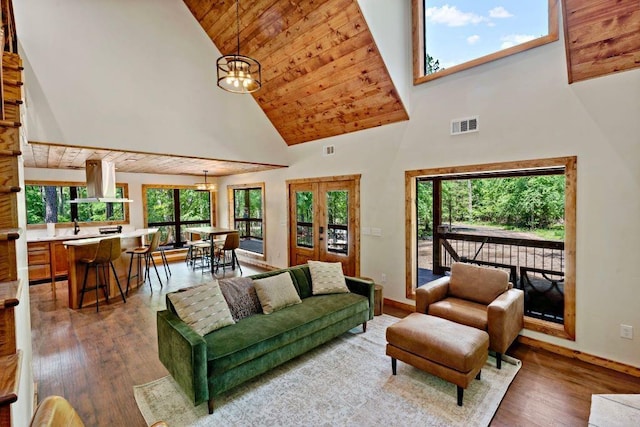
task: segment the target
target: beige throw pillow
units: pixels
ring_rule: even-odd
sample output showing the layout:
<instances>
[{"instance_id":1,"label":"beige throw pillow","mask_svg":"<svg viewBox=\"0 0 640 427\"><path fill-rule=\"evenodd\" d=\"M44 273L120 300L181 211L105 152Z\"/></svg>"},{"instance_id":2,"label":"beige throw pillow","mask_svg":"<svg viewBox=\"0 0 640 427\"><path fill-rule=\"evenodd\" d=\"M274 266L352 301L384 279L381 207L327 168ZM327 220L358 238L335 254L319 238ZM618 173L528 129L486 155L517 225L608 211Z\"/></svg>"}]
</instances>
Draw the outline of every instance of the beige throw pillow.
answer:
<instances>
[{"instance_id":1,"label":"beige throw pillow","mask_svg":"<svg viewBox=\"0 0 640 427\"><path fill-rule=\"evenodd\" d=\"M289 272L285 272L274 276L254 280L254 286L264 314L269 314L286 307L297 304L302 302L295 288Z\"/></svg>"},{"instance_id":2,"label":"beige throw pillow","mask_svg":"<svg viewBox=\"0 0 640 427\"><path fill-rule=\"evenodd\" d=\"M221 291L217 282L213 282L203 285L194 287L181 291L170 294L168 296L178 315L182 320L193 328L195 332L202 336L210 332L235 323L233 319L226 301Z\"/></svg>"},{"instance_id":3,"label":"beige throw pillow","mask_svg":"<svg viewBox=\"0 0 640 427\"><path fill-rule=\"evenodd\" d=\"M344 276L341 262L331 263L310 260L308 263L312 281L312 291L313 295L340 293L348 293L349 291Z\"/></svg>"}]
</instances>

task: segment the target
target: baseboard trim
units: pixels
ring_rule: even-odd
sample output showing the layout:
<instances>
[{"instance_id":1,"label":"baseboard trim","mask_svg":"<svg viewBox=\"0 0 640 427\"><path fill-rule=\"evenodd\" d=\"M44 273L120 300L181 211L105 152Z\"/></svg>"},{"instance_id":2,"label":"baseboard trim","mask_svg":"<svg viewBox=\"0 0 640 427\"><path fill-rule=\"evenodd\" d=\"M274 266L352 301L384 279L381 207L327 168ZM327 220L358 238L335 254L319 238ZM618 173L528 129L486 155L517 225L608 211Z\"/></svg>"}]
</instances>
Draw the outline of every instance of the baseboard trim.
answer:
<instances>
[{"instance_id":1,"label":"baseboard trim","mask_svg":"<svg viewBox=\"0 0 640 427\"><path fill-rule=\"evenodd\" d=\"M415 312L415 306L410 304L403 303L398 301L386 298L384 298L383 301L383 305L400 309L412 313L410 312Z\"/></svg>"},{"instance_id":2,"label":"baseboard trim","mask_svg":"<svg viewBox=\"0 0 640 427\"><path fill-rule=\"evenodd\" d=\"M281 268L270 265L260 260L245 257L241 256L238 256L238 259L244 264L262 268L271 271L277 270L281 269Z\"/></svg>"},{"instance_id":3,"label":"baseboard trim","mask_svg":"<svg viewBox=\"0 0 640 427\"><path fill-rule=\"evenodd\" d=\"M636 377L640 377L640 368L618 362L608 359L553 344L529 337L519 336L517 342L528 346L535 349L539 349L570 358L580 360L587 363L616 371Z\"/></svg>"}]
</instances>

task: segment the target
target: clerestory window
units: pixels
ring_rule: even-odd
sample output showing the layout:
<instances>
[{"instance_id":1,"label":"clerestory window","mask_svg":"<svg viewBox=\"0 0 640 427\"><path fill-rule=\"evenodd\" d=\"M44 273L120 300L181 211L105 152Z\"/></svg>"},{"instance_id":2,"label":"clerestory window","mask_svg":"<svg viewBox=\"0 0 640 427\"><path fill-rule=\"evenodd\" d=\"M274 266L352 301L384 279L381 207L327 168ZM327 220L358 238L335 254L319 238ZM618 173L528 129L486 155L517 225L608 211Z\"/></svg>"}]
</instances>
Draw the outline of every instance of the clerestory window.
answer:
<instances>
[{"instance_id":1,"label":"clerestory window","mask_svg":"<svg viewBox=\"0 0 640 427\"><path fill-rule=\"evenodd\" d=\"M516 0L490 1L452 0L413 0L413 33L414 85L425 82L558 40L558 0L532 0L528 1Z\"/></svg>"}]
</instances>

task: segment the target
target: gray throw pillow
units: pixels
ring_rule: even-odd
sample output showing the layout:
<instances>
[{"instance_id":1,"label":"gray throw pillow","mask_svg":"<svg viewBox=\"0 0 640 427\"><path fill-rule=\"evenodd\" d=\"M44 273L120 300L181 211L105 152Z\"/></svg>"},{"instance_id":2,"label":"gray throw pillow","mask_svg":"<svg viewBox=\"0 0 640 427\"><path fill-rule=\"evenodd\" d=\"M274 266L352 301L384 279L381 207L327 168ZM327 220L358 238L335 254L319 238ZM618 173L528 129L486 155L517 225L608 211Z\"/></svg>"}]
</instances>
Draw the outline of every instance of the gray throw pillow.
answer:
<instances>
[{"instance_id":1,"label":"gray throw pillow","mask_svg":"<svg viewBox=\"0 0 640 427\"><path fill-rule=\"evenodd\" d=\"M264 314L269 314L286 307L302 302L295 288L289 272L285 272L274 276L254 280L254 286L263 310Z\"/></svg>"},{"instance_id":2,"label":"gray throw pillow","mask_svg":"<svg viewBox=\"0 0 640 427\"><path fill-rule=\"evenodd\" d=\"M192 327L195 332L202 336L215 330L235 323L220 289L217 282L213 282L187 289L185 290L169 294L168 297L173 305L179 318Z\"/></svg>"},{"instance_id":3,"label":"gray throw pillow","mask_svg":"<svg viewBox=\"0 0 640 427\"><path fill-rule=\"evenodd\" d=\"M242 319L262 312L262 309L252 279L245 277L233 277L235 278L223 279L218 281L222 293L229 307L232 317L236 322Z\"/></svg>"}]
</instances>

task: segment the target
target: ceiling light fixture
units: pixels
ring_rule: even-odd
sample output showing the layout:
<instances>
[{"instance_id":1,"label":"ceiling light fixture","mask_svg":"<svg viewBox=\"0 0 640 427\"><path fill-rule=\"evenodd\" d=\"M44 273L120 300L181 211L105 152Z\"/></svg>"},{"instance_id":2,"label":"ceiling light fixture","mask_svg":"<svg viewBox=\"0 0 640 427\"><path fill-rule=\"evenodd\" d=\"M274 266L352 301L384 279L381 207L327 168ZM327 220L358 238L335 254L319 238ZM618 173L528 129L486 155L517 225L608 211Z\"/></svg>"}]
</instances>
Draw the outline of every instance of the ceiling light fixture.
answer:
<instances>
[{"instance_id":1,"label":"ceiling light fixture","mask_svg":"<svg viewBox=\"0 0 640 427\"><path fill-rule=\"evenodd\" d=\"M207 175L208 171L207 170L203 170L204 174L204 182L198 183L195 184L197 190L202 191L215 191L216 189L216 184L214 183L208 183L207 180Z\"/></svg>"},{"instance_id":2,"label":"ceiling light fixture","mask_svg":"<svg viewBox=\"0 0 640 427\"><path fill-rule=\"evenodd\" d=\"M237 41L237 54L222 55L217 61L217 85L224 90L234 93L251 93L261 89L261 65L257 60L240 54L240 34L239 11L239 0L236 0Z\"/></svg>"}]
</instances>

